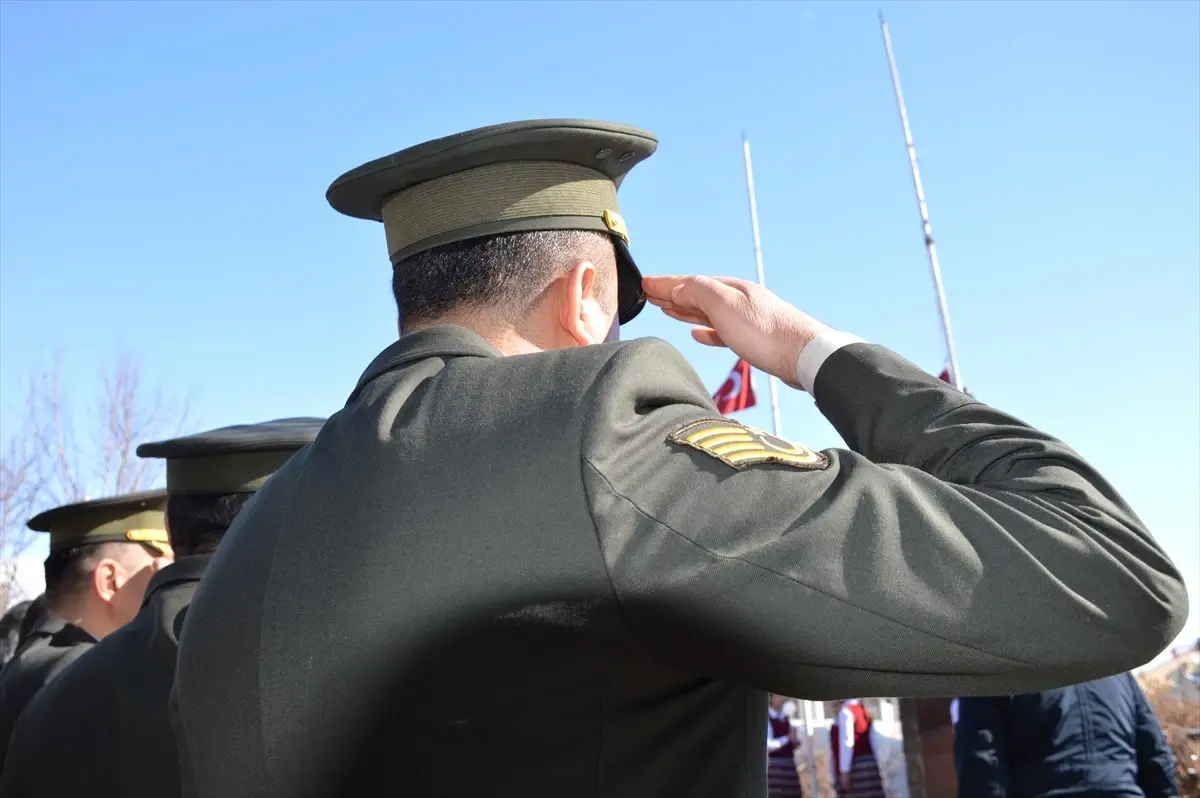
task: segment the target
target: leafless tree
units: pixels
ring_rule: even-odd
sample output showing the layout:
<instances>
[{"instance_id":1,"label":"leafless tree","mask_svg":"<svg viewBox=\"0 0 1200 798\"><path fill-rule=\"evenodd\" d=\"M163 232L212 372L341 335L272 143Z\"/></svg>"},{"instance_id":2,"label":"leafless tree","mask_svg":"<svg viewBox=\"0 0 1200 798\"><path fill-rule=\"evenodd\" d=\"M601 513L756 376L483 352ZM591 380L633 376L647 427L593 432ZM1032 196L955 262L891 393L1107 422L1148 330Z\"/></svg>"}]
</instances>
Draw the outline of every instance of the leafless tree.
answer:
<instances>
[{"instance_id":1,"label":"leafless tree","mask_svg":"<svg viewBox=\"0 0 1200 798\"><path fill-rule=\"evenodd\" d=\"M31 423L30 403L26 402L27 415L18 424L15 430L3 430L3 449L0 453L0 610L7 607L13 599L20 600L21 596L10 597L11 588L16 583L17 569L16 557L28 547L33 533L25 527L25 522L38 504L44 482L42 468L44 458ZM34 390L31 385L28 398L33 398Z\"/></svg>"},{"instance_id":2,"label":"leafless tree","mask_svg":"<svg viewBox=\"0 0 1200 798\"><path fill-rule=\"evenodd\" d=\"M15 415L17 423L9 425L10 415L4 412L0 469L0 609L21 598L17 575L18 558L34 540L25 523L34 513L60 504L147 489L158 482L162 474L161 461L136 458L136 445L154 438L177 433L186 424L187 408L185 401L168 399L161 387L146 384L136 359L123 353L101 370L99 397L85 404L84 415L77 416L80 407L74 401L80 384L73 382L68 390L62 356L56 355L48 368L34 371L28 379L22 412ZM77 419L93 432L82 439L75 432Z\"/></svg>"},{"instance_id":3,"label":"leafless tree","mask_svg":"<svg viewBox=\"0 0 1200 798\"><path fill-rule=\"evenodd\" d=\"M98 453L99 483L107 495L117 495L148 488L157 482L162 474L162 460L136 458L135 451L137 445L161 434L175 434L186 424L187 405L169 401L160 386L148 387L143 383L139 364L127 355L122 355L102 374L103 398L97 414L96 449Z\"/></svg>"},{"instance_id":4,"label":"leafless tree","mask_svg":"<svg viewBox=\"0 0 1200 798\"><path fill-rule=\"evenodd\" d=\"M1157 717L1174 755L1176 770L1175 775L1180 796L1195 798L1200 795L1200 696L1196 686L1200 676L1194 664L1189 665L1185 652L1175 660L1179 665L1165 678L1141 678L1142 686L1147 698ZM1200 651L1199 641L1189 651Z\"/></svg>"}]
</instances>

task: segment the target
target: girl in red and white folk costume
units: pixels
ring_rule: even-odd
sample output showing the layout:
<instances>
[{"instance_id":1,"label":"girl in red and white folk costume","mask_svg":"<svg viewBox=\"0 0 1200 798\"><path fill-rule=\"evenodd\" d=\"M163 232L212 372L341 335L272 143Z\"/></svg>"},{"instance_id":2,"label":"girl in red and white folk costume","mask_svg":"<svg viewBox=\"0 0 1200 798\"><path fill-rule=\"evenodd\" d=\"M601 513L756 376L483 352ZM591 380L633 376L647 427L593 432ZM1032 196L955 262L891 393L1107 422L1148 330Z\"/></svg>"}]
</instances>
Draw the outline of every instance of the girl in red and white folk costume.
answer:
<instances>
[{"instance_id":1,"label":"girl in red and white folk costume","mask_svg":"<svg viewBox=\"0 0 1200 798\"><path fill-rule=\"evenodd\" d=\"M772 694L769 699L768 718L768 767L767 776L768 798L803 798L794 753L799 744L798 738L789 718L782 710L785 698Z\"/></svg>"},{"instance_id":2,"label":"girl in red and white folk costume","mask_svg":"<svg viewBox=\"0 0 1200 798\"><path fill-rule=\"evenodd\" d=\"M841 798L886 798L875 754L876 742L872 716L859 699L851 699L844 703L835 723L830 729L831 757L834 784Z\"/></svg>"}]
</instances>

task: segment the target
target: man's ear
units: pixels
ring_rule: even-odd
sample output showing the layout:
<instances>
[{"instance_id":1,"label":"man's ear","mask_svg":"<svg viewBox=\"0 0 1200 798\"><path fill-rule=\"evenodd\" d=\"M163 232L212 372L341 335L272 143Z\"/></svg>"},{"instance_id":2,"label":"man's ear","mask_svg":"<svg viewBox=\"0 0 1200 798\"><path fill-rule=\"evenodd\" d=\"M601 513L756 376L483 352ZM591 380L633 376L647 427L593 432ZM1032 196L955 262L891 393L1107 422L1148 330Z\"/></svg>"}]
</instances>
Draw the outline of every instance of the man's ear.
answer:
<instances>
[{"instance_id":1,"label":"man's ear","mask_svg":"<svg viewBox=\"0 0 1200 798\"><path fill-rule=\"evenodd\" d=\"M92 569L92 587L97 596L106 602L111 602L113 598L121 588L126 578L123 567L115 560L108 558L104 558Z\"/></svg>"},{"instance_id":2,"label":"man's ear","mask_svg":"<svg viewBox=\"0 0 1200 798\"><path fill-rule=\"evenodd\" d=\"M609 326L598 293L598 269L591 261L582 261L559 279L559 321L565 333L579 345L588 345L602 342Z\"/></svg>"}]
</instances>

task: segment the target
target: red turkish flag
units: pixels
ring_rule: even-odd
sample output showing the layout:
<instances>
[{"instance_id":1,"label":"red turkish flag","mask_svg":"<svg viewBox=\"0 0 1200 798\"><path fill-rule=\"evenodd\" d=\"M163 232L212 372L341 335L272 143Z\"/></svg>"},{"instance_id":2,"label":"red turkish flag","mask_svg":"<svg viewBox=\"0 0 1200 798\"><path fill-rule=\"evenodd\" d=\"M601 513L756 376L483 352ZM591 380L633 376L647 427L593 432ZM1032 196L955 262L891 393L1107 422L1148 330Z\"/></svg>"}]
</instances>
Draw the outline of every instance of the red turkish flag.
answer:
<instances>
[{"instance_id":1,"label":"red turkish flag","mask_svg":"<svg viewBox=\"0 0 1200 798\"><path fill-rule=\"evenodd\" d=\"M739 359L731 371L729 376L712 397L720 413L726 415L755 406L756 400L751 377L751 368L748 362Z\"/></svg>"}]
</instances>

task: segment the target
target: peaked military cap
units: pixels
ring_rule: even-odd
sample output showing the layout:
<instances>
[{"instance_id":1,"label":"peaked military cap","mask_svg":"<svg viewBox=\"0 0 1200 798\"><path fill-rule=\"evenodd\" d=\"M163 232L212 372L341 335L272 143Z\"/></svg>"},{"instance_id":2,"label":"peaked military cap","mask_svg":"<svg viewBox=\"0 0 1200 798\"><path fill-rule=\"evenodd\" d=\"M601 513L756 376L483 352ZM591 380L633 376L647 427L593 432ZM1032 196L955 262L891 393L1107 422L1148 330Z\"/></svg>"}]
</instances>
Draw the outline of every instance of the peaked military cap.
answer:
<instances>
[{"instance_id":1,"label":"peaked military cap","mask_svg":"<svg viewBox=\"0 0 1200 798\"><path fill-rule=\"evenodd\" d=\"M633 127L605 122L557 119L516 122L475 129L420 144L359 166L336 179L327 190L327 199L334 209L348 216L383 222L392 266L411 256L434 247L481 236L522 231L575 229L600 231L611 235L617 252L619 319L622 324L634 319L645 304L640 272L629 251L629 234L617 204L617 188L631 168L654 153L658 142L652 133Z\"/></svg>"},{"instance_id":2,"label":"peaked military cap","mask_svg":"<svg viewBox=\"0 0 1200 798\"><path fill-rule=\"evenodd\" d=\"M191 435L140 445L137 450L138 457L166 458L168 495L213 495L255 491L297 451L314 440L326 420L318 418L286 418L255 424L229 426Z\"/></svg>"},{"instance_id":3,"label":"peaked military cap","mask_svg":"<svg viewBox=\"0 0 1200 798\"><path fill-rule=\"evenodd\" d=\"M148 545L165 554L171 553L163 514L168 493L160 489L94 500L78 502L48 510L34 517L27 524L31 530L50 533L50 547L52 551L59 551L87 544L110 542L133 542Z\"/></svg>"}]
</instances>

